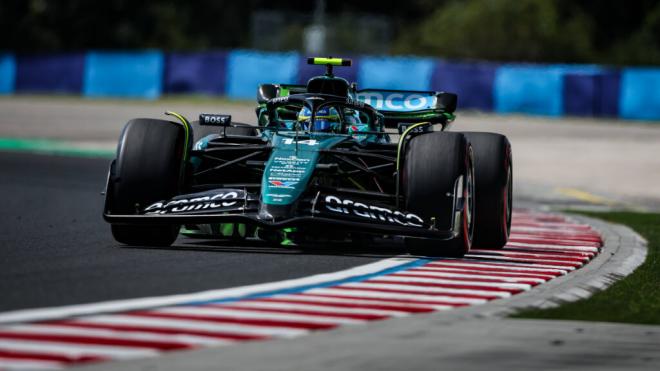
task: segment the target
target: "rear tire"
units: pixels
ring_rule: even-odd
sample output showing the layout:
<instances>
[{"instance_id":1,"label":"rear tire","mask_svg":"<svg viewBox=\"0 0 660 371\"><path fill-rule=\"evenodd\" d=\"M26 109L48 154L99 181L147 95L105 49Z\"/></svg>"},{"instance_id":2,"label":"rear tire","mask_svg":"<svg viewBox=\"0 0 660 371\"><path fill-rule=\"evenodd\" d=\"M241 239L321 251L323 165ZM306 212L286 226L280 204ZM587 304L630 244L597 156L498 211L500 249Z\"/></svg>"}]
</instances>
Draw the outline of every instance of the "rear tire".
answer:
<instances>
[{"instance_id":1,"label":"rear tire","mask_svg":"<svg viewBox=\"0 0 660 371\"><path fill-rule=\"evenodd\" d=\"M184 169L184 155L186 148L184 126L166 120L147 119L134 119L127 123L120 137L116 163L111 169L109 189L112 193L111 214L136 214L141 210L155 202L168 199L176 195L182 186L182 177ZM174 242L180 229L179 225L146 225L113 224L111 228L113 236L118 242L129 245L168 246Z\"/></svg>"},{"instance_id":2,"label":"rear tire","mask_svg":"<svg viewBox=\"0 0 660 371\"><path fill-rule=\"evenodd\" d=\"M461 133L435 132L415 136L407 143L402 178L403 195L406 201L406 211L412 212L427 220L434 218L436 227L443 230L453 229L458 234L450 241L406 237L404 242L410 253L417 255L461 257L470 250L472 242L473 218L474 212L472 199L474 192L473 160L470 142ZM460 212L459 225L454 226L456 212ZM457 180L462 177L462 187L457 188ZM456 204L454 195L457 191L461 193L457 198Z\"/></svg>"},{"instance_id":3,"label":"rear tire","mask_svg":"<svg viewBox=\"0 0 660 371\"><path fill-rule=\"evenodd\" d=\"M512 203L512 159L511 146L507 138L500 134L480 132L465 132L464 134L472 144L475 158L475 177L476 181L475 200L475 213L479 217L475 219L474 246L484 249L501 249L508 241L511 225Z\"/></svg>"}]
</instances>

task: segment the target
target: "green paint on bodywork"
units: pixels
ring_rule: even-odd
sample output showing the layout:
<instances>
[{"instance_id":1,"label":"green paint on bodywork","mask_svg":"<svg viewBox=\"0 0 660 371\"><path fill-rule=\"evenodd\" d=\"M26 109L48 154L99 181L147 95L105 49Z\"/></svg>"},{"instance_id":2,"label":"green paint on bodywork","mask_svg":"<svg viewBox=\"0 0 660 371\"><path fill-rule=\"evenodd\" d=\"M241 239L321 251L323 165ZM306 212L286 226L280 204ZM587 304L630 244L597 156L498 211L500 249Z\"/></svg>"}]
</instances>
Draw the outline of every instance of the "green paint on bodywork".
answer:
<instances>
[{"instance_id":1,"label":"green paint on bodywork","mask_svg":"<svg viewBox=\"0 0 660 371\"><path fill-rule=\"evenodd\" d=\"M295 242L291 239L291 234L296 232L297 228L283 228L281 231L284 235L283 239L280 244L282 246L296 246Z\"/></svg>"},{"instance_id":2,"label":"green paint on bodywork","mask_svg":"<svg viewBox=\"0 0 660 371\"><path fill-rule=\"evenodd\" d=\"M85 146L77 143L56 140L40 139L28 139L6 138L0 138L0 150L4 151L37 153L38 154L57 155L79 157L102 158L114 158L116 153L115 149L105 149Z\"/></svg>"},{"instance_id":3,"label":"green paint on bodywork","mask_svg":"<svg viewBox=\"0 0 660 371\"><path fill-rule=\"evenodd\" d=\"M280 86L279 91L278 97L288 96L290 93L288 88L284 86Z\"/></svg>"},{"instance_id":4,"label":"green paint on bodywork","mask_svg":"<svg viewBox=\"0 0 660 371\"><path fill-rule=\"evenodd\" d=\"M225 237L230 237L233 235L234 229L234 224L232 223L226 223L222 224L219 224L218 227L219 234Z\"/></svg>"},{"instance_id":5,"label":"green paint on bodywork","mask_svg":"<svg viewBox=\"0 0 660 371\"><path fill-rule=\"evenodd\" d=\"M388 111L384 114L386 119L413 119L422 121L425 120L431 120L435 118L445 117L448 121L452 121L455 119L455 115L450 113L433 110L425 110L427 111L404 112L392 112Z\"/></svg>"},{"instance_id":6,"label":"green paint on bodywork","mask_svg":"<svg viewBox=\"0 0 660 371\"><path fill-rule=\"evenodd\" d=\"M272 133L271 141L274 148L267 163L262 180L262 200L264 204L275 205L289 205L296 201L305 190L313 174L319 159L320 150L331 148L350 137L346 135L319 133L308 133L296 137L295 132L287 132L283 133Z\"/></svg>"}]
</instances>

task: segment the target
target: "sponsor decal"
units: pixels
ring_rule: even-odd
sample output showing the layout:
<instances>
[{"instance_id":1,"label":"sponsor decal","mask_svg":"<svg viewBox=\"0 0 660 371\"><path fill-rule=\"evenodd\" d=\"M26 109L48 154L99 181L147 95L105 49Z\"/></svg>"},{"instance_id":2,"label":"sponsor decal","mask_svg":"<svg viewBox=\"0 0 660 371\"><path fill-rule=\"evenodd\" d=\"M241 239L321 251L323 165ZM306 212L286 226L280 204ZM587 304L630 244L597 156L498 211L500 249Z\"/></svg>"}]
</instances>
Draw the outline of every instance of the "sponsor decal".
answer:
<instances>
[{"instance_id":1,"label":"sponsor decal","mask_svg":"<svg viewBox=\"0 0 660 371\"><path fill-rule=\"evenodd\" d=\"M273 103L277 103L288 102L289 98L289 96L285 96L283 97L278 97L271 99L272 104Z\"/></svg>"},{"instance_id":2,"label":"sponsor decal","mask_svg":"<svg viewBox=\"0 0 660 371\"><path fill-rule=\"evenodd\" d=\"M275 202L285 202L287 198L291 198L292 196L287 194L267 193L266 195L271 198L272 201Z\"/></svg>"},{"instance_id":3,"label":"sponsor decal","mask_svg":"<svg viewBox=\"0 0 660 371\"><path fill-rule=\"evenodd\" d=\"M365 104L366 103L368 104L368 102L364 102L358 97L358 100L356 100L350 97L347 97L346 102L346 104L355 106L360 108L364 108Z\"/></svg>"},{"instance_id":4,"label":"sponsor decal","mask_svg":"<svg viewBox=\"0 0 660 371\"><path fill-rule=\"evenodd\" d=\"M407 213L379 206L366 204L361 202L357 202L349 199L342 199L336 196L331 195L327 195L324 199L326 209L331 212L347 215L352 215L371 220L412 227L423 227L423 222L422 218L412 213Z\"/></svg>"},{"instance_id":5,"label":"sponsor decal","mask_svg":"<svg viewBox=\"0 0 660 371\"><path fill-rule=\"evenodd\" d=\"M159 214L173 214L204 210L241 209L243 206L237 206L239 200L243 200L244 195L242 190L226 190L219 192L206 192L176 197L173 200L157 202L145 208L143 212L148 215Z\"/></svg>"},{"instance_id":6,"label":"sponsor decal","mask_svg":"<svg viewBox=\"0 0 660 371\"><path fill-rule=\"evenodd\" d=\"M293 188L297 183L298 185L298 181L286 181L274 180L270 180L269 182L272 187L275 188Z\"/></svg>"},{"instance_id":7,"label":"sponsor decal","mask_svg":"<svg viewBox=\"0 0 660 371\"><path fill-rule=\"evenodd\" d=\"M406 112L407 111L414 111L428 109L432 109L436 101L436 96L425 95L414 93L383 92L371 91L363 91L357 94L357 99L379 110Z\"/></svg>"},{"instance_id":8,"label":"sponsor decal","mask_svg":"<svg viewBox=\"0 0 660 371\"><path fill-rule=\"evenodd\" d=\"M300 158L296 156L287 156L289 157L276 156L273 160L273 165L271 165L268 177L268 184L274 188L280 188L293 189L301 180L305 176L306 170L304 166L309 163L310 159L304 158Z\"/></svg>"},{"instance_id":9,"label":"sponsor decal","mask_svg":"<svg viewBox=\"0 0 660 371\"><path fill-rule=\"evenodd\" d=\"M422 133L434 131L433 130L431 125L421 125L413 128L408 132L411 133ZM403 134L409 128L414 125L417 125L417 123L399 123L398 126L398 130L399 134Z\"/></svg>"},{"instance_id":10,"label":"sponsor decal","mask_svg":"<svg viewBox=\"0 0 660 371\"><path fill-rule=\"evenodd\" d=\"M293 196L286 194L282 194L268 193L267 196L279 198L289 198Z\"/></svg>"},{"instance_id":11,"label":"sponsor decal","mask_svg":"<svg viewBox=\"0 0 660 371\"><path fill-rule=\"evenodd\" d=\"M294 138L283 138L282 143L286 145L291 145L296 143L300 145L315 146L319 145L319 143L316 139L300 140L296 141Z\"/></svg>"},{"instance_id":12,"label":"sponsor decal","mask_svg":"<svg viewBox=\"0 0 660 371\"><path fill-rule=\"evenodd\" d=\"M230 124L232 116L231 115L213 114L199 114L199 121L201 125L215 125L226 126Z\"/></svg>"},{"instance_id":13,"label":"sponsor decal","mask_svg":"<svg viewBox=\"0 0 660 371\"><path fill-rule=\"evenodd\" d=\"M265 193L264 202L268 204L275 203L285 203L297 198L304 191L305 185L313 172L316 158L314 151L303 152L304 157L300 157L292 153L293 151L286 149L284 150L276 150L270 159L266 167L265 172L262 178L263 192ZM286 199L282 197L271 197L267 194L272 190L273 193L282 194L287 194L292 196Z\"/></svg>"}]
</instances>

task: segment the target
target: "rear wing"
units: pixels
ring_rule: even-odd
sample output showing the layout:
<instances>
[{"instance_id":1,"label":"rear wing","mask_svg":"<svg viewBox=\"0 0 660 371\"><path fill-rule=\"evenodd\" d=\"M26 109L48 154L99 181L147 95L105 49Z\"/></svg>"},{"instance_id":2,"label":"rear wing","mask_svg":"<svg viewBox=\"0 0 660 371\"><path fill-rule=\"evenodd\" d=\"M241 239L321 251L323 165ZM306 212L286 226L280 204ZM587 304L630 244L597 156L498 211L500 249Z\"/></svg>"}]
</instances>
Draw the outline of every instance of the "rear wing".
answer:
<instances>
[{"instance_id":1,"label":"rear wing","mask_svg":"<svg viewBox=\"0 0 660 371\"><path fill-rule=\"evenodd\" d=\"M411 91L395 90L373 89L356 90L356 99L375 108L384 113L401 113L434 110L440 110L451 113L456 109L456 99L447 99L446 95L456 95L448 93L429 91Z\"/></svg>"},{"instance_id":2,"label":"rear wing","mask_svg":"<svg viewBox=\"0 0 660 371\"><path fill-rule=\"evenodd\" d=\"M356 91L356 99L375 108L385 116L385 126L390 127L396 127L400 123L418 122L423 121L440 122L447 119L447 114L453 117L453 113L456 109L457 103L457 95L452 93L429 91L410 91L378 89L366 89Z\"/></svg>"},{"instance_id":3,"label":"rear wing","mask_svg":"<svg viewBox=\"0 0 660 371\"><path fill-rule=\"evenodd\" d=\"M405 123L427 121L438 123L444 123L448 118L452 118L457 106L457 95L452 93L432 91L413 91L378 89L365 89L354 91L356 100L369 105L384 115L386 127L396 127L400 123ZM276 97L299 93L306 93L306 85L272 84L264 84L259 87L257 96L259 103L264 103L269 99Z\"/></svg>"}]
</instances>

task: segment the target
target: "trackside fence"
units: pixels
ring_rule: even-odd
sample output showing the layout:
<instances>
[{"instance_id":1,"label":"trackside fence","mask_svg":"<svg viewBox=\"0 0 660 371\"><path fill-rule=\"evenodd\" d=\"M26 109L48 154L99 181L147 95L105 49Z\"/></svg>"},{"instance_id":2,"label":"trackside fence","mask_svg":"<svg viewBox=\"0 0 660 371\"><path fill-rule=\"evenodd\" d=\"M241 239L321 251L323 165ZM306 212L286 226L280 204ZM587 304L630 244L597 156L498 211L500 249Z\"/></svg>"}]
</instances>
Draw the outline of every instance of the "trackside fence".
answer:
<instances>
[{"instance_id":1,"label":"trackside fence","mask_svg":"<svg viewBox=\"0 0 660 371\"><path fill-rule=\"evenodd\" d=\"M660 120L660 67L629 67L617 68L595 65L572 65L469 62L409 56L348 56L354 60L353 67L336 69L337 74L358 83L358 87L417 90L438 90L458 93L460 109L554 116L577 116L610 117L656 121ZM154 50L139 51L92 51L67 53L31 54L0 53L0 94L42 93L51 94L81 94L88 97L112 97L154 99L164 94L205 94L226 96L233 99L254 99L257 84L265 82L303 83L319 72L318 67L306 65L306 56L293 52L266 52L251 50L222 50L199 52L165 52Z\"/></svg>"}]
</instances>

